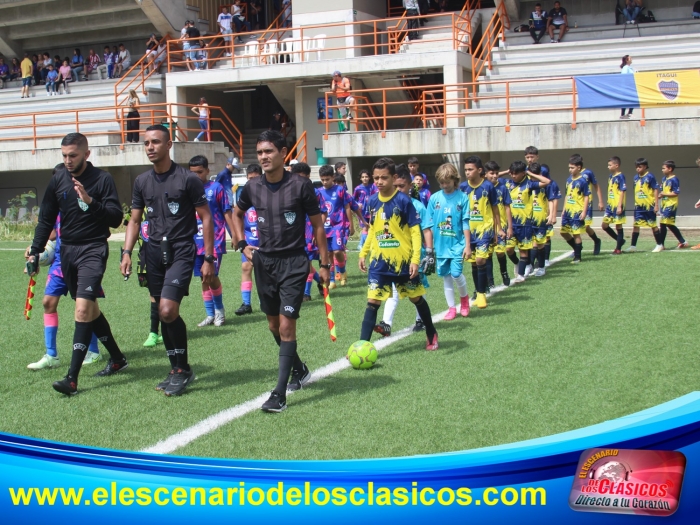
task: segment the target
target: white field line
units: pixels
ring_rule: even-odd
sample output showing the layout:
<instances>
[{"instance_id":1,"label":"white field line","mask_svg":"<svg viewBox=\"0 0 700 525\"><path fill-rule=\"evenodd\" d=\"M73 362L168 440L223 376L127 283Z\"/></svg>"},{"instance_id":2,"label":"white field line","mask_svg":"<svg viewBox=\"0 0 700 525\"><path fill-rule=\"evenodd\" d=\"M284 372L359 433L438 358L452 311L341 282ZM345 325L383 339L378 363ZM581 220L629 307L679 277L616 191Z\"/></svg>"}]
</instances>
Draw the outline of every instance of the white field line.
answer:
<instances>
[{"instance_id":1,"label":"white field line","mask_svg":"<svg viewBox=\"0 0 700 525\"><path fill-rule=\"evenodd\" d=\"M160 454L169 454L228 423L260 408L270 395L268 391L248 401L212 415L194 425L160 441L154 445L142 450L142 452ZM312 372L311 378L307 384L313 383L335 374L351 366L345 357L339 359ZM374 343L375 348L379 351L412 334L412 327L408 327ZM553 264L569 258L573 252L569 251L564 254L555 258L550 262ZM447 310L433 316L433 321L438 322L442 320ZM508 288L501 285L494 288L489 295L497 293ZM287 398L295 392L287 392Z\"/></svg>"}]
</instances>

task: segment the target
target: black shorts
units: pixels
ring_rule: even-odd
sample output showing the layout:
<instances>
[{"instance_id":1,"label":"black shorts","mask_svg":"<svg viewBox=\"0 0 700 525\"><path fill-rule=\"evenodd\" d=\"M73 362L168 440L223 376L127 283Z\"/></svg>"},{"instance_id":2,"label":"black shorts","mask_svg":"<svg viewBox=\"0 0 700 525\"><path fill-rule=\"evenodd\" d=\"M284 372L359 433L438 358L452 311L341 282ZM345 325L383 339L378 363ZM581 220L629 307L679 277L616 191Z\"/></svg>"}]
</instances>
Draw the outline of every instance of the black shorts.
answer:
<instances>
[{"instance_id":1,"label":"black shorts","mask_svg":"<svg viewBox=\"0 0 700 525\"><path fill-rule=\"evenodd\" d=\"M109 248L107 242L76 246L61 244L61 268L66 285L70 294L73 299L79 298L94 301L101 296L101 283L104 275L109 254Z\"/></svg>"},{"instance_id":2,"label":"black shorts","mask_svg":"<svg viewBox=\"0 0 700 525\"><path fill-rule=\"evenodd\" d=\"M145 244L146 254L146 263L148 274L148 287L150 295L156 298L164 298L180 303L183 297L189 295L189 287L192 277L196 254L196 247L194 240L171 243L171 264L165 267L161 250L160 244L151 239Z\"/></svg>"},{"instance_id":3,"label":"black shorts","mask_svg":"<svg viewBox=\"0 0 700 525\"><path fill-rule=\"evenodd\" d=\"M305 252L293 255L280 257L266 256L255 250L252 261L257 289L262 311L267 315L272 316L282 315L295 319L299 318L299 312L303 299L306 282L309 272L309 263Z\"/></svg>"}]
</instances>

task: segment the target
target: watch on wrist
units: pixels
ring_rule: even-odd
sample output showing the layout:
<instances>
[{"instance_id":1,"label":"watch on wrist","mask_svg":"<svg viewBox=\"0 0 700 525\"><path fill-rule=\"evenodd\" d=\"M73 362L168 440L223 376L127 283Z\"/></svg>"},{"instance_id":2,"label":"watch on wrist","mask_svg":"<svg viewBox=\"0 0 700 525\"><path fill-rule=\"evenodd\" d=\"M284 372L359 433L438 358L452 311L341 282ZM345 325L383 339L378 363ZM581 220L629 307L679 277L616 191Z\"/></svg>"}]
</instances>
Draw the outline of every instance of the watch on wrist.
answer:
<instances>
[{"instance_id":1,"label":"watch on wrist","mask_svg":"<svg viewBox=\"0 0 700 525\"><path fill-rule=\"evenodd\" d=\"M320 268L328 270L332 269L331 268L331 264L319 264Z\"/></svg>"},{"instance_id":2,"label":"watch on wrist","mask_svg":"<svg viewBox=\"0 0 700 525\"><path fill-rule=\"evenodd\" d=\"M204 261L209 263L214 264L215 260L216 260L214 256L215 255L205 255L203 259L204 259Z\"/></svg>"},{"instance_id":3,"label":"watch on wrist","mask_svg":"<svg viewBox=\"0 0 700 525\"><path fill-rule=\"evenodd\" d=\"M242 252L248 245L247 241L246 240L242 240L238 242L238 250Z\"/></svg>"},{"instance_id":4,"label":"watch on wrist","mask_svg":"<svg viewBox=\"0 0 700 525\"><path fill-rule=\"evenodd\" d=\"M132 250L127 250L125 249L121 251L122 255L127 255L131 257L132 253Z\"/></svg>"}]
</instances>

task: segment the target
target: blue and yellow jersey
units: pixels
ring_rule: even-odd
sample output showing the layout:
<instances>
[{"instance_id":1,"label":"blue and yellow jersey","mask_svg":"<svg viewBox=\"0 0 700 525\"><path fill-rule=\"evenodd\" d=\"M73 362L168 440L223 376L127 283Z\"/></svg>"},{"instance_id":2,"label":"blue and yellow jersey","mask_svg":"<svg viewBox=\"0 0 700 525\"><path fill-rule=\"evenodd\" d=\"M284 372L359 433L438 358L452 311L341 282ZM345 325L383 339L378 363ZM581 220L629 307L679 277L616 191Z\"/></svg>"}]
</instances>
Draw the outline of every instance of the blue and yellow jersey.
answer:
<instances>
[{"instance_id":1,"label":"blue and yellow jersey","mask_svg":"<svg viewBox=\"0 0 700 525\"><path fill-rule=\"evenodd\" d=\"M460 185L460 190L469 197L469 227L472 243L476 242L480 240L489 240L493 239L495 226L494 221L493 207L498 205L498 197L492 183L486 179L482 179L478 186L472 186L468 180Z\"/></svg>"},{"instance_id":2,"label":"blue and yellow jersey","mask_svg":"<svg viewBox=\"0 0 700 525\"><path fill-rule=\"evenodd\" d=\"M608 193L606 207L606 214L615 214L620 201L621 193L627 190L626 185L625 175L621 173L611 174L608 181ZM625 203L623 199L622 206L623 212L625 208Z\"/></svg>"},{"instance_id":3,"label":"blue and yellow jersey","mask_svg":"<svg viewBox=\"0 0 700 525\"><path fill-rule=\"evenodd\" d=\"M662 197L660 204L660 211L663 217L675 217L678 206L678 196L674 197ZM675 175L671 177L663 177L662 182L662 193L674 193L678 195L680 192L680 185L679 180Z\"/></svg>"},{"instance_id":4,"label":"blue and yellow jersey","mask_svg":"<svg viewBox=\"0 0 700 525\"><path fill-rule=\"evenodd\" d=\"M507 188L505 179L499 178L496 184L493 185L496 193L499 213L501 221L501 227L505 232L507 229L507 225L506 206L511 206L511 199L510 194Z\"/></svg>"},{"instance_id":5,"label":"blue and yellow jersey","mask_svg":"<svg viewBox=\"0 0 700 525\"><path fill-rule=\"evenodd\" d=\"M598 184L597 180L594 173L589 169L585 169L581 171L581 176L588 184L589 190L591 198L589 200L588 211L587 216L590 217L592 216L593 208L593 200L594 186Z\"/></svg>"},{"instance_id":6,"label":"blue and yellow jersey","mask_svg":"<svg viewBox=\"0 0 700 525\"><path fill-rule=\"evenodd\" d=\"M551 183L545 187L541 187L534 191L533 196L533 224L537 226L541 226L546 224L549 214L549 191Z\"/></svg>"},{"instance_id":7,"label":"blue and yellow jersey","mask_svg":"<svg viewBox=\"0 0 700 525\"><path fill-rule=\"evenodd\" d=\"M584 211L584 203L585 197L590 197L590 192L589 185L585 178L580 175L577 177L570 176L567 180L566 187L566 194L564 208L564 216L572 218L580 218L580 214Z\"/></svg>"},{"instance_id":8,"label":"blue and yellow jersey","mask_svg":"<svg viewBox=\"0 0 700 525\"><path fill-rule=\"evenodd\" d=\"M648 171L643 175L636 174L634 178L635 190L635 195L634 199L635 203L635 210L649 211L653 211L656 204L656 202L653 191L658 189L658 185L655 176L650 172Z\"/></svg>"},{"instance_id":9,"label":"blue and yellow jersey","mask_svg":"<svg viewBox=\"0 0 700 525\"><path fill-rule=\"evenodd\" d=\"M428 217L425 226L432 229L435 254L438 258L461 258L465 247L464 230L470 230L469 197L461 191L454 191L448 194L443 191L439 191L431 196L427 209Z\"/></svg>"},{"instance_id":10,"label":"blue and yellow jersey","mask_svg":"<svg viewBox=\"0 0 700 525\"><path fill-rule=\"evenodd\" d=\"M410 263L418 264L420 260L421 238L421 219L413 204L413 199L403 193L395 191L391 197L385 198L379 193L372 195L369 199L369 210L370 216L367 242L363 246L360 257L370 256L369 265L369 271L376 274L397 276L408 276L410 272Z\"/></svg>"},{"instance_id":11,"label":"blue and yellow jersey","mask_svg":"<svg viewBox=\"0 0 700 525\"><path fill-rule=\"evenodd\" d=\"M526 177L517 185L512 179L507 181L506 186L510 194L511 200L511 211L513 227L517 227L532 226L532 221L534 194L539 188L540 183Z\"/></svg>"}]
</instances>

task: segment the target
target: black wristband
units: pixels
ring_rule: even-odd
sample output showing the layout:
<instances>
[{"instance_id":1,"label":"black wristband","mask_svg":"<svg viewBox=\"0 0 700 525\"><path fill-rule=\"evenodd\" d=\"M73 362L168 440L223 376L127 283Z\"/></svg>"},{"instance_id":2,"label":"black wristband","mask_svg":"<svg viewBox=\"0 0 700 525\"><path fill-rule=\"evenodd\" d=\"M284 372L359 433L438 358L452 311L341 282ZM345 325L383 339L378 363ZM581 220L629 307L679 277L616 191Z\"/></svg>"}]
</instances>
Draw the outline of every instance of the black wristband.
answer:
<instances>
[{"instance_id":1,"label":"black wristband","mask_svg":"<svg viewBox=\"0 0 700 525\"><path fill-rule=\"evenodd\" d=\"M238 250L242 252L248 245L247 241L246 240L242 240L238 242Z\"/></svg>"},{"instance_id":2,"label":"black wristband","mask_svg":"<svg viewBox=\"0 0 700 525\"><path fill-rule=\"evenodd\" d=\"M331 264L319 264L319 266L320 268L330 270L331 268Z\"/></svg>"},{"instance_id":3,"label":"black wristband","mask_svg":"<svg viewBox=\"0 0 700 525\"><path fill-rule=\"evenodd\" d=\"M216 259L214 256L215 255L205 255L203 259L204 261L209 263L214 264L214 263Z\"/></svg>"},{"instance_id":4,"label":"black wristband","mask_svg":"<svg viewBox=\"0 0 700 525\"><path fill-rule=\"evenodd\" d=\"M131 257L132 253L132 250L127 250L125 249L121 251L122 255L127 255Z\"/></svg>"}]
</instances>

